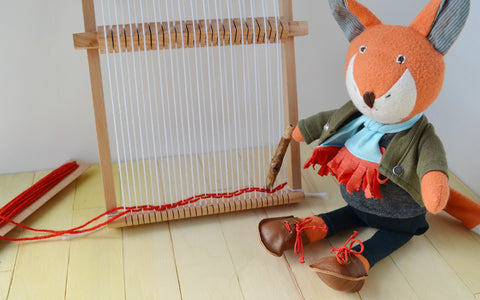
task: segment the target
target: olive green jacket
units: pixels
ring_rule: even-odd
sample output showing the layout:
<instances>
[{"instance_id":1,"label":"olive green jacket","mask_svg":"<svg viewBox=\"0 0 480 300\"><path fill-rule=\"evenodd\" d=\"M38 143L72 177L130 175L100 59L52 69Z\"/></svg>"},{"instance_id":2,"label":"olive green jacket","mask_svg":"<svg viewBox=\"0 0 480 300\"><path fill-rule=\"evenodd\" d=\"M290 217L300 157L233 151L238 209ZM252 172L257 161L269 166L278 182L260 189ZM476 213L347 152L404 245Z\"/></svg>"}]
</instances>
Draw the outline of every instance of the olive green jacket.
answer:
<instances>
[{"instance_id":1,"label":"olive green jacket","mask_svg":"<svg viewBox=\"0 0 480 300\"><path fill-rule=\"evenodd\" d=\"M421 194L420 185L420 180L427 172L434 171L440 171L448 175L448 169L445 151L442 143L435 133L433 125L429 123L426 117L422 115L422 118L410 129L397 133L391 141L384 154L378 168L379 173L388 178L393 182L408 192L420 205L424 206ZM333 135L340 128L361 115L351 101L337 110L322 112L300 121L298 125L304 139L307 144L319 139L319 144L323 143L326 139Z\"/></svg>"}]
</instances>

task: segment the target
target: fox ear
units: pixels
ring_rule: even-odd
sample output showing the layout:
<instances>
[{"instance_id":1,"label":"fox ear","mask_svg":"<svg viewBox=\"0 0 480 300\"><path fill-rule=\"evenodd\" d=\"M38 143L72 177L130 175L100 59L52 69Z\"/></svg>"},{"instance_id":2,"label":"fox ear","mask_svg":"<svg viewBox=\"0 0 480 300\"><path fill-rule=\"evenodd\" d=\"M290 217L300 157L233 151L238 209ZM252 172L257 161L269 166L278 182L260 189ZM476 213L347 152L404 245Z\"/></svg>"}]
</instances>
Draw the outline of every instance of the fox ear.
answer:
<instances>
[{"instance_id":1,"label":"fox ear","mask_svg":"<svg viewBox=\"0 0 480 300\"><path fill-rule=\"evenodd\" d=\"M355 0L329 0L329 2L332 14L339 25L344 32L348 40L351 41L356 37L362 33L365 29L371 26L382 24L380 20L369 10L364 6L359 3Z\"/></svg>"},{"instance_id":2,"label":"fox ear","mask_svg":"<svg viewBox=\"0 0 480 300\"><path fill-rule=\"evenodd\" d=\"M470 8L470 0L431 0L427 6L426 6L409 26L427 38L437 51L444 55L446 54L458 37L466 22Z\"/></svg>"}]
</instances>

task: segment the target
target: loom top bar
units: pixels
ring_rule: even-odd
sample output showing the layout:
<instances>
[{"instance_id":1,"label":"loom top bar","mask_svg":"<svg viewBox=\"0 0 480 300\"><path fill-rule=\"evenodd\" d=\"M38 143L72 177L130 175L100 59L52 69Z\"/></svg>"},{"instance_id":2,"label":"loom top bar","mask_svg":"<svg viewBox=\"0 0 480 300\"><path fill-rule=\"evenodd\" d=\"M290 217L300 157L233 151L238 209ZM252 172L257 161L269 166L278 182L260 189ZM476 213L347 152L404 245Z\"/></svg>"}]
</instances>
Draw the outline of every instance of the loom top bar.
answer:
<instances>
[{"instance_id":1,"label":"loom top bar","mask_svg":"<svg viewBox=\"0 0 480 300\"><path fill-rule=\"evenodd\" d=\"M105 39L104 26L99 26L96 32L86 32L73 34L74 48L78 50L95 49L100 49L103 54L105 51ZM279 37L283 40L290 37L304 36L308 34L308 21L288 21L282 20L281 22L283 29L287 34ZM150 32L146 33L148 28L151 30L155 23L150 24L146 23L144 24L134 25L137 32L133 34L134 40L143 41L143 37L142 30L138 30L138 28L145 28L144 32L148 36L147 40L152 40L158 38L164 41L166 40L176 40L173 34L168 38L168 33L162 34L155 34ZM257 22L258 26L254 26L256 30L256 34L259 38L256 39L256 43L264 43L265 39L260 38L260 32L264 33L264 30L262 22ZM196 24L203 21L186 21L184 24L184 35L187 35L188 29L191 23ZM129 28L129 25L118 25L110 26L109 24L108 29L113 30L117 30L117 28ZM225 39L233 35L224 28L221 35ZM209 35L214 36L216 30L216 26L211 26L209 30ZM121 45L123 51L131 51L131 46L125 45ZM201 35L204 30L200 25L197 30L197 35ZM117 40L116 35L111 33L108 33L109 38L113 37L113 43ZM248 28L246 25L244 31L244 36L248 38ZM121 37L125 36L130 40L130 34L122 32ZM271 42L275 42L275 35L269 39ZM217 41L212 39L210 43L216 43ZM189 43L188 47L193 47L193 43ZM154 50L152 48L147 46L147 50ZM205 43L199 43L204 47ZM142 45L136 45L141 49ZM234 18L232 22L237 22ZM186 42L189 38L184 38ZM236 35L241 35L241 33L237 33ZM218 22L216 20L211 21Z\"/></svg>"}]
</instances>

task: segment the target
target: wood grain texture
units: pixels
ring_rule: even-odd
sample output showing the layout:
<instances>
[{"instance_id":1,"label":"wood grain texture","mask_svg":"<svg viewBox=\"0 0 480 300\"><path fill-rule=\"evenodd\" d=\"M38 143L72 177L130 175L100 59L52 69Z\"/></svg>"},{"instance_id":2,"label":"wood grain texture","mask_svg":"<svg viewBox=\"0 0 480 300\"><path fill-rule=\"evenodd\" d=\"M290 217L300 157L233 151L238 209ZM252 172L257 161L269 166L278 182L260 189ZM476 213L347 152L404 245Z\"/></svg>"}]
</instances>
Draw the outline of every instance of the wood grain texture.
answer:
<instances>
[{"instance_id":1,"label":"wood grain texture","mask_svg":"<svg viewBox=\"0 0 480 300\"><path fill-rule=\"evenodd\" d=\"M10 271L0 271L0 299L7 299L8 293L10 288L10 284L12 275L12 272Z\"/></svg>"},{"instance_id":2,"label":"wood grain texture","mask_svg":"<svg viewBox=\"0 0 480 300\"><path fill-rule=\"evenodd\" d=\"M182 289L182 299L243 299L242 292L235 269L222 232L223 231L216 215L207 217L176 221L171 223L171 231L179 279L179 284Z\"/></svg>"},{"instance_id":3,"label":"wood grain texture","mask_svg":"<svg viewBox=\"0 0 480 300\"><path fill-rule=\"evenodd\" d=\"M59 239L43 243L21 243L18 250L17 261L11 284L11 291L9 295L9 299L63 299L65 292L65 280L67 273L69 258L70 243ZM74 198L75 183L66 188L35 212L24 224L34 228L64 229L72 227L72 210ZM45 172L39 172L35 174L35 181L37 181L49 173L49 171ZM25 231L23 236L30 236L37 234Z\"/></svg>"},{"instance_id":4,"label":"wood grain texture","mask_svg":"<svg viewBox=\"0 0 480 300\"><path fill-rule=\"evenodd\" d=\"M321 178L314 171L304 170L301 175L306 193L327 193L314 197L310 196L302 203L249 211L119 229L105 229L76 239L39 242L0 243L0 299L234 299L471 299L479 299L478 284L480 276L476 269L480 255L478 249L480 241L457 221L443 214L428 217L431 227L427 234L413 239L403 247L373 267L363 288L359 293L340 293L329 288L308 268L308 264L330 254L330 248L342 245L352 232L341 233L334 237L304 246L306 264L300 264L298 255L288 250L282 258L275 257L266 252L260 244L257 231L258 221L267 216L295 215L301 217L329 211L345 205L340 196L338 186L332 177ZM29 225L56 228L78 225L104 211L99 166L93 166L72 185L50 201L27 220ZM28 173L0 176L0 200L14 196L28 187L44 173ZM360 228L360 240L368 239L375 230ZM302 160L310 155L313 148L301 145ZM25 232L14 229L9 236L27 236ZM27 283L32 287L25 289Z\"/></svg>"},{"instance_id":5,"label":"wood grain texture","mask_svg":"<svg viewBox=\"0 0 480 300\"><path fill-rule=\"evenodd\" d=\"M32 185L34 181L34 173L23 173L19 174L5 175L0 176L0 205L4 205L9 202L19 194ZM15 265L19 242L9 242L0 240L0 271L12 271ZM19 237L22 231L21 229L16 229L11 232L9 236L14 237Z\"/></svg>"},{"instance_id":6,"label":"wood grain texture","mask_svg":"<svg viewBox=\"0 0 480 300\"><path fill-rule=\"evenodd\" d=\"M285 124L291 124L296 125L298 122L298 110L297 87L294 41L293 37L288 37L282 44L282 54L283 78L284 113ZM301 189L301 173L300 150L299 144L294 142L290 146L286 155L286 163L288 166L288 172L287 177L288 185L293 189ZM285 19L287 22L293 20L292 0L284 0L280 2L280 13Z\"/></svg>"},{"instance_id":7,"label":"wood grain texture","mask_svg":"<svg viewBox=\"0 0 480 300\"><path fill-rule=\"evenodd\" d=\"M301 296L290 276L288 266L284 260L270 256L266 256L265 250L258 241L258 237L251 233L257 231L259 218L267 217L263 210L256 210L238 214L231 214L219 216L222 232L226 242L229 254L232 260L244 298L247 299L297 299Z\"/></svg>"},{"instance_id":8,"label":"wood grain texture","mask_svg":"<svg viewBox=\"0 0 480 300\"><path fill-rule=\"evenodd\" d=\"M124 265L125 279L125 295L126 299L181 299L180 289L175 262L175 257L171 240L169 224L164 223L162 224L153 224L135 227L125 228L123 231Z\"/></svg>"},{"instance_id":9,"label":"wood grain texture","mask_svg":"<svg viewBox=\"0 0 480 300\"><path fill-rule=\"evenodd\" d=\"M125 299L125 290L122 234L121 230L105 228L97 232L78 238L71 240L68 273L65 281L66 285L66 299L107 299L118 300ZM74 212L73 221L74 224L81 224L104 211L104 209L97 209L83 209Z\"/></svg>"},{"instance_id":10,"label":"wood grain texture","mask_svg":"<svg viewBox=\"0 0 480 300\"><path fill-rule=\"evenodd\" d=\"M109 142L107 121L105 107L103 86L99 53L98 49L87 49L87 55L89 68L90 82L92 94L92 101L93 105L98 147L100 165L102 176L104 194L107 210L116 207L115 189L113 175L111 155ZM96 32L96 25L94 5L93 0L82 0L85 32Z\"/></svg>"}]
</instances>

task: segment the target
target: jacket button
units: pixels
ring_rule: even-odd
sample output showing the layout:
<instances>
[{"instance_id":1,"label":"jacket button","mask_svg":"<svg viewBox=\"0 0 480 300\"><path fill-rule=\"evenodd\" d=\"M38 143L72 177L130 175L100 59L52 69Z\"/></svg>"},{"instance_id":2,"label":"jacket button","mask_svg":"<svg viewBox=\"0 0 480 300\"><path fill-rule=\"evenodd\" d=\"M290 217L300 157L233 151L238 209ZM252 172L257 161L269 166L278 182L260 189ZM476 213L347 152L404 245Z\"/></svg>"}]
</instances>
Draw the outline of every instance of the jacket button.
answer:
<instances>
[{"instance_id":1,"label":"jacket button","mask_svg":"<svg viewBox=\"0 0 480 300\"><path fill-rule=\"evenodd\" d=\"M323 131L328 131L329 129L329 123L326 123L323 128L325 130Z\"/></svg>"},{"instance_id":2,"label":"jacket button","mask_svg":"<svg viewBox=\"0 0 480 300\"><path fill-rule=\"evenodd\" d=\"M398 176L401 176L402 175L404 171L402 167L398 166L395 166L393 169L393 173Z\"/></svg>"}]
</instances>

